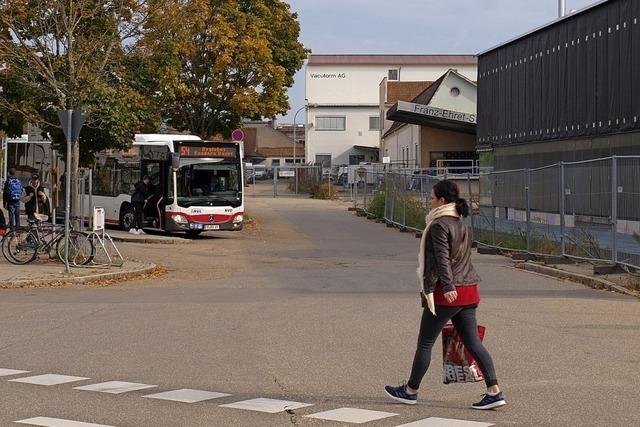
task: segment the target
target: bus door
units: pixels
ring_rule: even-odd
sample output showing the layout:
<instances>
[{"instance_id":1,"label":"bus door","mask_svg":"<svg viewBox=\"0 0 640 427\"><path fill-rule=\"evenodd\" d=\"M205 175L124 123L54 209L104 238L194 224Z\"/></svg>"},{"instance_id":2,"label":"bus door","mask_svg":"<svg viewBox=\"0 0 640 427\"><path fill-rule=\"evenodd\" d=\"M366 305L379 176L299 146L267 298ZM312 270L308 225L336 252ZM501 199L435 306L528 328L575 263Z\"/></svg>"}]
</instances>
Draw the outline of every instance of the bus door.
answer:
<instances>
[{"instance_id":1,"label":"bus door","mask_svg":"<svg viewBox=\"0 0 640 427\"><path fill-rule=\"evenodd\" d=\"M169 180L170 163L165 155L157 159L149 159L149 156L144 156L141 165L142 176L147 175L150 177L150 196L144 210L145 226L160 229L165 229L164 219L165 217L165 207L167 203Z\"/></svg>"}]
</instances>

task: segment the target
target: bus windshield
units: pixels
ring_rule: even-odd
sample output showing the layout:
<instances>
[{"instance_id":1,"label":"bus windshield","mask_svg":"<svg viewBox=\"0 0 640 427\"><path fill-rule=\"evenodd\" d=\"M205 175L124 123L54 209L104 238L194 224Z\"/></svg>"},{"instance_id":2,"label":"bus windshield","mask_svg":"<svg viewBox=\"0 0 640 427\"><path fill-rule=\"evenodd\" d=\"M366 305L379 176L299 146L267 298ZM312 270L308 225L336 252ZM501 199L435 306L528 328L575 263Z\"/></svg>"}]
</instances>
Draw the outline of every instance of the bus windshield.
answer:
<instances>
[{"instance_id":1,"label":"bus windshield","mask_svg":"<svg viewBox=\"0 0 640 427\"><path fill-rule=\"evenodd\" d=\"M178 204L185 206L205 206L225 204L226 205L232 205L236 202L240 203L241 198L239 194L240 190L240 182L239 164L206 163L193 163L189 163L180 167L177 173L177 186Z\"/></svg>"}]
</instances>

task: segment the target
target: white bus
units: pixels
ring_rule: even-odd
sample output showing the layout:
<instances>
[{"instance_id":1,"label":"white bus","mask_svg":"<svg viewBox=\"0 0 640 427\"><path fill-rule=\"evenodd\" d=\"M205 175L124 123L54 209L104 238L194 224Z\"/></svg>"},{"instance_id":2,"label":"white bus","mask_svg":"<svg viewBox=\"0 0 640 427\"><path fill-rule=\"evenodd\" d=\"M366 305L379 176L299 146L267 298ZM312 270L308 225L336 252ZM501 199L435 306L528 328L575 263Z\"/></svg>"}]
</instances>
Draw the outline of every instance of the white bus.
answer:
<instances>
[{"instance_id":1,"label":"white bus","mask_svg":"<svg viewBox=\"0 0 640 427\"><path fill-rule=\"evenodd\" d=\"M127 151L108 150L98 153L92 171L92 195L85 194L85 205L102 206L105 210L105 222L128 230L134 223L134 211L130 201L136 184L147 174L150 178L151 196L145 206L143 218L143 228L171 232L184 232L193 235L210 230L240 231L243 226L244 205L243 182L243 147L241 142L217 142L203 141L198 136L157 134L140 134L135 136L133 146Z\"/></svg>"}]
</instances>

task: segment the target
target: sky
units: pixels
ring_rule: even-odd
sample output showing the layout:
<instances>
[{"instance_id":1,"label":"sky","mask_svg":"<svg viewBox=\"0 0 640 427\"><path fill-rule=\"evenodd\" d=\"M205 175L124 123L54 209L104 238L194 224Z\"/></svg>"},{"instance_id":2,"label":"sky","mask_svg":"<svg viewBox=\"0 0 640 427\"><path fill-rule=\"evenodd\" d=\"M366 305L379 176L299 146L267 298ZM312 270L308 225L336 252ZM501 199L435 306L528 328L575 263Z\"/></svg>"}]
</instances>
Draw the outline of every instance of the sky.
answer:
<instances>
[{"instance_id":1,"label":"sky","mask_svg":"<svg viewBox=\"0 0 640 427\"><path fill-rule=\"evenodd\" d=\"M285 0L298 15L301 26L301 42L315 54L476 54L552 21L558 17L558 0ZM294 121L292 112L304 105L304 67L296 74L296 83L289 91L291 110L287 116L278 119L281 123ZM573 9L578 10L596 2L595 0L566 0L567 12Z\"/></svg>"}]
</instances>

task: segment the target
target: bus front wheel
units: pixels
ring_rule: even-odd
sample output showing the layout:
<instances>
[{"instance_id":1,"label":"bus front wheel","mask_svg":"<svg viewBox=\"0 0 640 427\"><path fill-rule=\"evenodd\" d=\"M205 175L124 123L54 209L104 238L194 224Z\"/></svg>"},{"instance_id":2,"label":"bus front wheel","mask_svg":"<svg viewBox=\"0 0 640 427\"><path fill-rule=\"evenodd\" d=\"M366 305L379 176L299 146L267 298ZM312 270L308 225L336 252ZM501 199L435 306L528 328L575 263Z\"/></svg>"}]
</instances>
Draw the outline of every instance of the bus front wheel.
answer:
<instances>
[{"instance_id":1,"label":"bus front wheel","mask_svg":"<svg viewBox=\"0 0 640 427\"><path fill-rule=\"evenodd\" d=\"M129 231L130 228L132 228L135 222L135 211L131 205L127 205L121 209L120 220L120 227L125 231Z\"/></svg>"}]
</instances>

